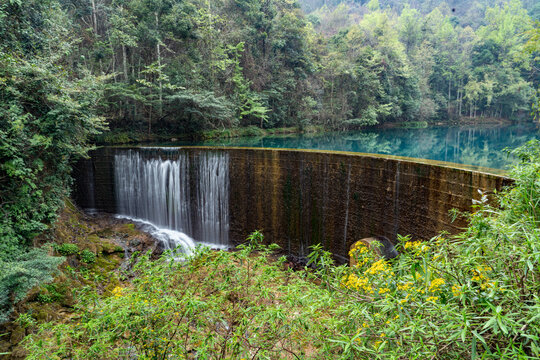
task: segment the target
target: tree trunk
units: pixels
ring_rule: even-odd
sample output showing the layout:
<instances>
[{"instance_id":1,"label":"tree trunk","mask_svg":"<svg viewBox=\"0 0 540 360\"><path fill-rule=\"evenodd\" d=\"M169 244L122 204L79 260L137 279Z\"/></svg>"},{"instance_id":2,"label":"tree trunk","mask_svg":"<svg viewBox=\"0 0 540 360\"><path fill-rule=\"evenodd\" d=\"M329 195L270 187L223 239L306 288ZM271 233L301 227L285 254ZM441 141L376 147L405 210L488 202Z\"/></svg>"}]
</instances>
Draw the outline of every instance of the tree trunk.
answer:
<instances>
[{"instance_id":1,"label":"tree trunk","mask_svg":"<svg viewBox=\"0 0 540 360\"><path fill-rule=\"evenodd\" d=\"M113 79L115 83L116 81L115 66L115 50L113 45L111 43L112 60L112 69Z\"/></svg>"},{"instance_id":2,"label":"tree trunk","mask_svg":"<svg viewBox=\"0 0 540 360\"><path fill-rule=\"evenodd\" d=\"M123 64L123 69L125 81L128 82L128 75L127 64L126 47L123 43L122 46Z\"/></svg>"},{"instance_id":3,"label":"tree trunk","mask_svg":"<svg viewBox=\"0 0 540 360\"><path fill-rule=\"evenodd\" d=\"M131 66L132 74L132 78L135 79L135 69L134 56L134 52L135 52L132 48L132 51L130 51L131 59Z\"/></svg>"},{"instance_id":4,"label":"tree trunk","mask_svg":"<svg viewBox=\"0 0 540 360\"><path fill-rule=\"evenodd\" d=\"M461 90L462 89L458 88L456 99L457 106L456 107L456 113L459 117L461 114L461 104L460 100Z\"/></svg>"},{"instance_id":5,"label":"tree trunk","mask_svg":"<svg viewBox=\"0 0 540 360\"><path fill-rule=\"evenodd\" d=\"M448 111L448 114L450 110L451 98L451 79L449 79L448 94L447 113Z\"/></svg>"},{"instance_id":6,"label":"tree trunk","mask_svg":"<svg viewBox=\"0 0 540 360\"><path fill-rule=\"evenodd\" d=\"M96 5L95 0L91 0L92 6L92 18L94 30L94 31L96 35L98 31L97 24L97 9Z\"/></svg>"},{"instance_id":7,"label":"tree trunk","mask_svg":"<svg viewBox=\"0 0 540 360\"><path fill-rule=\"evenodd\" d=\"M334 87L334 79L332 75L331 86L330 103L330 116L332 124L333 127L334 125L334 112L333 105Z\"/></svg>"},{"instance_id":8,"label":"tree trunk","mask_svg":"<svg viewBox=\"0 0 540 360\"><path fill-rule=\"evenodd\" d=\"M148 125L148 137L150 138L151 131L152 115L152 107L149 107Z\"/></svg>"},{"instance_id":9,"label":"tree trunk","mask_svg":"<svg viewBox=\"0 0 540 360\"><path fill-rule=\"evenodd\" d=\"M162 115L162 90L161 69L161 58L160 45L160 41L159 36L158 36L156 48L157 48L157 53L158 69L159 67L158 73L159 79L158 77L159 87L159 112L160 118ZM159 35L159 21L158 14L159 13L155 12L156 26L156 31L157 29Z\"/></svg>"}]
</instances>

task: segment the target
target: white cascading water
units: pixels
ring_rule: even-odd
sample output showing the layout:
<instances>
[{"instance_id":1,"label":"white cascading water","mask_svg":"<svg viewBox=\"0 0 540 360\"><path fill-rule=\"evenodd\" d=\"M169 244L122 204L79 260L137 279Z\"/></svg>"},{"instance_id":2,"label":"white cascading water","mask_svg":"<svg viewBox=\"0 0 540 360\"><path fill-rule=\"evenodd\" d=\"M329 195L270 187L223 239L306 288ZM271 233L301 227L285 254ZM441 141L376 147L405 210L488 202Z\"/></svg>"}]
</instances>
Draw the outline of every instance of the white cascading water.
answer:
<instances>
[{"instance_id":1,"label":"white cascading water","mask_svg":"<svg viewBox=\"0 0 540 360\"><path fill-rule=\"evenodd\" d=\"M191 164L187 153L177 150L156 156L147 149L142 148L137 150L123 150L118 152L114 159L116 204L119 215L154 226L149 232L160 241L165 250L180 247L188 253L195 243L185 235L197 238L197 242L223 248L228 246L229 218L228 206L229 182L229 159L227 154L215 152L202 152L195 159L196 164ZM194 166L197 170L191 173L197 176L194 182L195 197L193 202L190 190L190 166Z\"/></svg>"},{"instance_id":2,"label":"white cascading water","mask_svg":"<svg viewBox=\"0 0 540 360\"><path fill-rule=\"evenodd\" d=\"M199 160L197 199L197 214L196 218L200 221L200 237L204 242L219 240L220 245L228 245L229 221L229 167L228 154L223 153L219 155L207 152L200 155Z\"/></svg>"}]
</instances>

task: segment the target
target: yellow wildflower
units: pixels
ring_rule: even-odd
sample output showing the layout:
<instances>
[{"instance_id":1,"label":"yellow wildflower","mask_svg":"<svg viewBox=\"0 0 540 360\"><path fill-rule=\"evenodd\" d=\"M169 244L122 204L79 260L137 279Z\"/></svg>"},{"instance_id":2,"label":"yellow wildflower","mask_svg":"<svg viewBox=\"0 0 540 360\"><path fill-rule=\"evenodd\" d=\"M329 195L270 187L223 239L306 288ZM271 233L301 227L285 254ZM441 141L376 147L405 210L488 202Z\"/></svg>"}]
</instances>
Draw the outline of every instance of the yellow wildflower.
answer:
<instances>
[{"instance_id":1,"label":"yellow wildflower","mask_svg":"<svg viewBox=\"0 0 540 360\"><path fill-rule=\"evenodd\" d=\"M405 282L407 283L397 285L397 289L401 291L407 291L412 287L413 283L411 282Z\"/></svg>"},{"instance_id":2,"label":"yellow wildflower","mask_svg":"<svg viewBox=\"0 0 540 360\"><path fill-rule=\"evenodd\" d=\"M384 259L374 262L365 272L365 274L370 275L375 275L378 273L385 273L389 271L389 265L386 263Z\"/></svg>"},{"instance_id":3,"label":"yellow wildflower","mask_svg":"<svg viewBox=\"0 0 540 360\"><path fill-rule=\"evenodd\" d=\"M434 292L440 290L440 287L445 284L445 280L441 278L437 278L432 280L430 286L429 285L429 290L430 292Z\"/></svg>"},{"instance_id":4,"label":"yellow wildflower","mask_svg":"<svg viewBox=\"0 0 540 360\"><path fill-rule=\"evenodd\" d=\"M404 248L404 249L413 251L416 254L418 254L429 251L430 247L426 243L419 241L410 241L405 243Z\"/></svg>"},{"instance_id":5,"label":"yellow wildflower","mask_svg":"<svg viewBox=\"0 0 540 360\"><path fill-rule=\"evenodd\" d=\"M384 288L380 288L379 290L379 294L382 294L390 292L390 289L386 287Z\"/></svg>"},{"instance_id":6,"label":"yellow wildflower","mask_svg":"<svg viewBox=\"0 0 540 360\"><path fill-rule=\"evenodd\" d=\"M345 276L342 279L342 286L343 286L350 289L357 290L363 290L367 293L373 294L375 292L374 291L372 287L370 283L369 285L368 279L363 277L359 277L354 274L349 274L351 275Z\"/></svg>"},{"instance_id":7,"label":"yellow wildflower","mask_svg":"<svg viewBox=\"0 0 540 360\"><path fill-rule=\"evenodd\" d=\"M112 290L112 292L113 296L118 297L122 296L123 289L121 288L123 287L117 286Z\"/></svg>"},{"instance_id":8,"label":"yellow wildflower","mask_svg":"<svg viewBox=\"0 0 540 360\"><path fill-rule=\"evenodd\" d=\"M485 289L492 288L494 285L494 283L490 281L487 281L483 282L480 286L482 290L487 290Z\"/></svg>"}]
</instances>

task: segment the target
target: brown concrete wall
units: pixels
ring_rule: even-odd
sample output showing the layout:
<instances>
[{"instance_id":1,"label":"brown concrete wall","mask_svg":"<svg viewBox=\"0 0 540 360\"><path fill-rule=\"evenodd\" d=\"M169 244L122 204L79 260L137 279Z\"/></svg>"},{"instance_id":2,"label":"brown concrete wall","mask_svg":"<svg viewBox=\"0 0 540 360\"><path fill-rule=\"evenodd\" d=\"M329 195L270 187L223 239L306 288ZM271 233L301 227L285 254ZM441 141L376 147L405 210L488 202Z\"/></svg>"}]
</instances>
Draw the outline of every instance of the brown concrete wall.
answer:
<instances>
[{"instance_id":1,"label":"brown concrete wall","mask_svg":"<svg viewBox=\"0 0 540 360\"><path fill-rule=\"evenodd\" d=\"M361 238L376 235L384 235L394 241L398 233L403 235L410 234L415 239L427 240L444 230L454 233L465 225L463 220L452 223L448 213L450 209L469 210L473 199L479 199L478 188L489 192L511 183L511 180L501 175L456 165L431 161L353 153L295 150L247 148L210 148L214 151L224 151L229 154L230 192L230 239L240 243L252 230L261 229L267 242L275 242L291 253L307 255L309 246L320 242L328 249L345 260L350 245ZM96 188L105 194L97 197L102 204L107 204L107 210L114 211L114 198L107 200L114 193L110 188L112 174L99 174L109 169L111 149L94 154L96 174ZM201 147L188 147L179 151L188 151L192 157L209 148Z\"/></svg>"},{"instance_id":2,"label":"brown concrete wall","mask_svg":"<svg viewBox=\"0 0 540 360\"><path fill-rule=\"evenodd\" d=\"M449 209L469 210L473 199L479 199L480 195L477 190L492 191L510 183L510 179L503 176L432 161L416 161L404 158L351 153L266 149L237 149L225 149L229 153L231 186L230 200L231 226L231 239L243 239L252 230L261 228L267 240L277 243L290 252L305 255L309 246L319 242L336 254L345 257L351 244L361 238L376 235L384 235L394 241L398 233L403 235L410 234L413 238L427 240L444 230L454 233L466 225L463 220L452 223L449 214Z\"/></svg>"}]
</instances>

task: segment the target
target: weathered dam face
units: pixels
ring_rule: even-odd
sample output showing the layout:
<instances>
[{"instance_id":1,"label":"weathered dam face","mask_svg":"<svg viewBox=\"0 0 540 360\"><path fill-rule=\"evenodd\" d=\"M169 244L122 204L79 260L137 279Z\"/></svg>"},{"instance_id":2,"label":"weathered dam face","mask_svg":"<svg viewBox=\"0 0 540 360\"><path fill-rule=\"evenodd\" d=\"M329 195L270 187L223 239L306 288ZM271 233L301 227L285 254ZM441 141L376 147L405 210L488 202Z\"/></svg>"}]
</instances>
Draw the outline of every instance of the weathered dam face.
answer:
<instances>
[{"instance_id":1,"label":"weathered dam face","mask_svg":"<svg viewBox=\"0 0 540 360\"><path fill-rule=\"evenodd\" d=\"M395 241L397 234L410 234L413 238L427 240L444 230L454 233L466 225L463 220L451 221L448 211L454 208L463 211L471 210L472 200L481 198L478 189L489 192L511 183L510 179L498 174L446 163L368 154L275 149L186 147L182 148L101 148L91 153L91 159L81 162L75 174L77 187L76 198L80 206L113 213L122 213L136 217L140 214L146 214L147 220L162 221L163 225L184 231L197 240L216 242L209 237L226 237L233 244L242 242L252 230L261 229L267 242L275 242L288 252L306 256L310 246L319 243L346 261L349 245L361 238L381 234ZM155 218L148 218L154 208L163 213ZM145 180L145 176L152 176L154 180ZM125 210L130 206L136 210Z\"/></svg>"}]
</instances>

